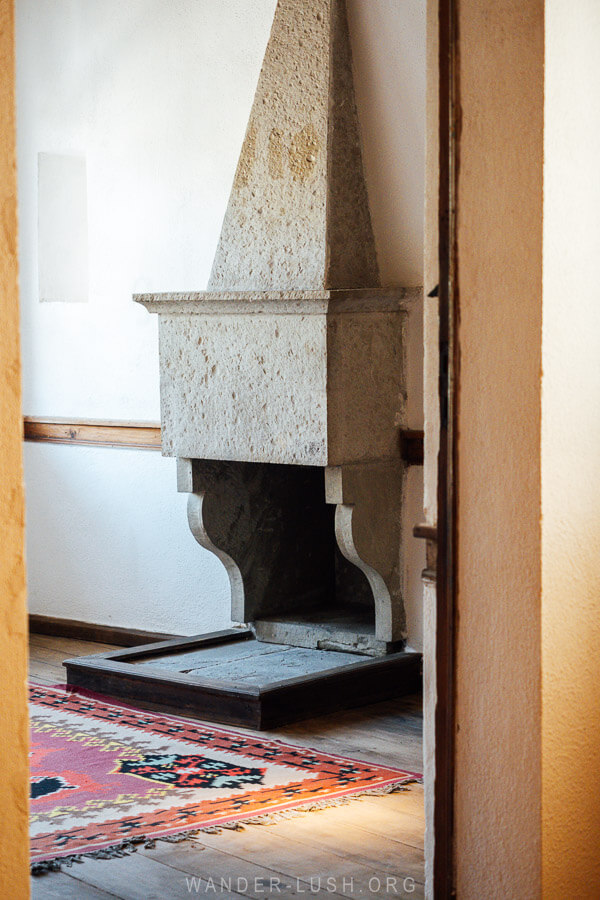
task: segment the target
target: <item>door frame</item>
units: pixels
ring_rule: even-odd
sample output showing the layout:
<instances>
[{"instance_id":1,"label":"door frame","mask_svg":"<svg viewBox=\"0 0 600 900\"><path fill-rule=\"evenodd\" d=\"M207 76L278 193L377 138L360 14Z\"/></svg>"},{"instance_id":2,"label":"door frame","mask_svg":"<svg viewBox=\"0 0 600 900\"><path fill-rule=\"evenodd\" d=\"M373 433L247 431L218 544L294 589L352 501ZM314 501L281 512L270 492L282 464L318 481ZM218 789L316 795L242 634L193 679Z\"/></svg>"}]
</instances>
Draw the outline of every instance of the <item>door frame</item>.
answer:
<instances>
[{"instance_id":1,"label":"door frame","mask_svg":"<svg viewBox=\"0 0 600 900\"><path fill-rule=\"evenodd\" d=\"M456 229L456 189L459 160L456 140L460 119L457 55L457 27L456 0L439 0L438 12L439 64L439 173L438 242L439 276L439 393L440 423L438 467L438 490L436 612L436 665L435 754L433 893L435 900L445 900L456 896L454 846L454 809L456 728L455 707L457 543L456 527L457 521L457 424L459 357L457 330L459 307L457 276Z\"/></svg>"}]
</instances>

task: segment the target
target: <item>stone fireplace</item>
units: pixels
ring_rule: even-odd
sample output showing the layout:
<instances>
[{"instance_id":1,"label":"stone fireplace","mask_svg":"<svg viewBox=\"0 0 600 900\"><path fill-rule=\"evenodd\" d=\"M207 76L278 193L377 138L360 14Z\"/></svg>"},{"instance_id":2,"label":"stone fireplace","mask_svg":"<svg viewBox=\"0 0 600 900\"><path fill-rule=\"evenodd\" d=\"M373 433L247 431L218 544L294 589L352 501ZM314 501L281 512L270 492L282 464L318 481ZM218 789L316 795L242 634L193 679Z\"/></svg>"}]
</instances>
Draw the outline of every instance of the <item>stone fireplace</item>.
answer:
<instances>
[{"instance_id":1,"label":"stone fireplace","mask_svg":"<svg viewBox=\"0 0 600 900\"><path fill-rule=\"evenodd\" d=\"M134 299L159 317L162 454L178 458L178 490L189 494L188 519L196 540L223 562L230 578L232 620L248 626L251 641L330 654L320 666L349 664L361 657L385 657L396 665L418 655L402 653L406 636L402 586L401 516L404 467L399 448L406 403L404 352L407 314L419 290L381 287L363 167L345 0L279 0L207 291L137 295Z\"/></svg>"}]
</instances>

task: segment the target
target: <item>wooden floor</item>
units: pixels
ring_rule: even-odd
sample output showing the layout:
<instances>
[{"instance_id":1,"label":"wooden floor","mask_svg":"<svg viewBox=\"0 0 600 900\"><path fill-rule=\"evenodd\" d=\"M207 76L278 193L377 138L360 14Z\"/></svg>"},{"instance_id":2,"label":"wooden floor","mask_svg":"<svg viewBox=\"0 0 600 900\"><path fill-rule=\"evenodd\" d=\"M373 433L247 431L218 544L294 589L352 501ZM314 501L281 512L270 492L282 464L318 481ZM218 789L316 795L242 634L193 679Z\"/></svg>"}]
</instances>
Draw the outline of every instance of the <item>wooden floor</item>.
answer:
<instances>
[{"instance_id":1,"label":"wooden floor","mask_svg":"<svg viewBox=\"0 0 600 900\"><path fill-rule=\"evenodd\" d=\"M116 897L125 900L177 900L194 896L232 897L382 897L423 898L423 836L424 832L423 787L417 784L404 792L352 801L347 805L310 813L269 826L249 825L217 835L200 834L198 838L177 843L157 842L155 849L140 849L134 855L108 860L89 859L62 871L32 878L32 899L60 898L67 900ZM307 721L262 734L323 750L422 772L422 722L420 697L414 696ZM65 682L62 659L110 650L111 646L32 634L30 680L50 684Z\"/></svg>"}]
</instances>

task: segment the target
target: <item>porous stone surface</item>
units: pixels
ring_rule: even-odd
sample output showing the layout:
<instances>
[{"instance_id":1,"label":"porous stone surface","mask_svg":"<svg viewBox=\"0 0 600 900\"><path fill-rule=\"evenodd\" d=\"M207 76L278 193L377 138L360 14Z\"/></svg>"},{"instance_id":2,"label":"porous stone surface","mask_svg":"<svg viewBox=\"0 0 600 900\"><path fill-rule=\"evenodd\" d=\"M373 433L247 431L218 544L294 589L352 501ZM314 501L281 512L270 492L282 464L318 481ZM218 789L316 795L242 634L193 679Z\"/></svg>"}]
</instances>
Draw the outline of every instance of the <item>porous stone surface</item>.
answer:
<instances>
[{"instance_id":1,"label":"porous stone surface","mask_svg":"<svg viewBox=\"0 0 600 900\"><path fill-rule=\"evenodd\" d=\"M161 316L160 341L162 445L164 455L194 458L322 465L327 464L327 324L325 316L278 316L274 315L248 316L234 314L225 316Z\"/></svg>"},{"instance_id":2,"label":"porous stone surface","mask_svg":"<svg viewBox=\"0 0 600 900\"><path fill-rule=\"evenodd\" d=\"M303 647L315 653L341 651L345 653L379 656L403 647L403 641L398 642L397 646L388 642L379 640L375 636L373 626L367 627L359 620L350 619L341 626L337 620L335 610L324 609L324 617L320 617L315 621L311 621L309 616L297 614L260 619L251 624L257 638L264 643L277 645L283 641L297 647Z\"/></svg>"},{"instance_id":3,"label":"porous stone surface","mask_svg":"<svg viewBox=\"0 0 600 900\"><path fill-rule=\"evenodd\" d=\"M326 468L325 485L327 504L335 504L335 534L338 547L346 559L364 573L371 588L375 610L375 637L381 641L392 642L406 639L406 621L403 601L401 519L401 510L403 490L403 464L398 459Z\"/></svg>"},{"instance_id":4,"label":"porous stone surface","mask_svg":"<svg viewBox=\"0 0 600 900\"><path fill-rule=\"evenodd\" d=\"M398 458L400 429L405 420L406 391L403 361L404 334L406 319L404 313L384 311L364 313L333 313L327 317L327 418L328 464L333 465L361 461Z\"/></svg>"},{"instance_id":5,"label":"porous stone surface","mask_svg":"<svg viewBox=\"0 0 600 900\"><path fill-rule=\"evenodd\" d=\"M162 295L136 298L150 308L159 310L162 442L164 456L315 465L321 466L398 457L399 432L404 420L405 392L403 357L403 331L412 295L409 291L344 291L344 299L294 297L286 300L265 300L207 294Z\"/></svg>"},{"instance_id":6,"label":"porous stone surface","mask_svg":"<svg viewBox=\"0 0 600 900\"><path fill-rule=\"evenodd\" d=\"M210 279L209 290L249 290L377 287L380 281L364 177L345 0L279 0L242 149Z\"/></svg>"}]
</instances>

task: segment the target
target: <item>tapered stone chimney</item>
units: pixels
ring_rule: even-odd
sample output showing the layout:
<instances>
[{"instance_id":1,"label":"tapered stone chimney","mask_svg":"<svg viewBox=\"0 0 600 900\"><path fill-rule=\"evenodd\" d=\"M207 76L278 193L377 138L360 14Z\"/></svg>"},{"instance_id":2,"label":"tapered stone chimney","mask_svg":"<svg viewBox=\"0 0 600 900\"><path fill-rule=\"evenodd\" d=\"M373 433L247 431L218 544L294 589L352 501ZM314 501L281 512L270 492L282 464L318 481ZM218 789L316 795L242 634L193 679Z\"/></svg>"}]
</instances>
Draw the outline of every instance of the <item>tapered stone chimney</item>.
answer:
<instances>
[{"instance_id":1,"label":"tapered stone chimney","mask_svg":"<svg viewBox=\"0 0 600 900\"><path fill-rule=\"evenodd\" d=\"M400 522L403 476L399 439L405 407L403 332L408 308L417 291L381 287L363 166L352 70L352 59L344 0L279 0L207 291L134 297L159 317L163 455L178 457L179 489L189 493L189 522L196 539L224 562L231 580L233 620L250 624L259 639L315 648L345 649L376 656L401 647L405 636L402 595Z\"/></svg>"},{"instance_id":2,"label":"tapered stone chimney","mask_svg":"<svg viewBox=\"0 0 600 900\"><path fill-rule=\"evenodd\" d=\"M359 127L353 84L352 61L345 5L339 0L283 0L278 4L208 288L212 291L314 291L379 287L379 275L362 160Z\"/></svg>"}]
</instances>

